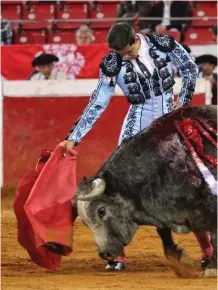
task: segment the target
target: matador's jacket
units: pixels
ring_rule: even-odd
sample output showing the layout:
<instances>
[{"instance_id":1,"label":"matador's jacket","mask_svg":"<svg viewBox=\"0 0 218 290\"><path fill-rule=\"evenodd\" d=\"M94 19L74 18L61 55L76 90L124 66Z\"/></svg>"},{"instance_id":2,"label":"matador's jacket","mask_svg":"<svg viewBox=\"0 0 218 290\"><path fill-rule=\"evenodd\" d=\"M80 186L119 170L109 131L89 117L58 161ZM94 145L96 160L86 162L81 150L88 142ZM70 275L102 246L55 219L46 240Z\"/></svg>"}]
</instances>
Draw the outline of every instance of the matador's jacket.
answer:
<instances>
[{"instance_id":1,"label":"matador's jacket","mask_svg":"<svg viewBox=\"0 0 218 290\"><path fill-rule=\"evenodd\" d=\"M102 113L106 108L113 94L116 84L120 87L130 104L128 112L124 120L120 135L118 145L124 140L135 135L152 123L152 121L165 114L172 111L173 101L174 101L173 86L175 82L173 76L172 61L177 64L180 70L182 78L182 86L178 98L179 103L184 106L189 104L192 98L193 93L195 89L196 80L198 73L198 68L184 48L170 36L161 34L152 34L145 36L139 35L144 38L148 45L150 58L154 63L155 68L152 75L147 69L141 73L135 70L131 60L123 60L122 57L113 51L106 57L104 57L100 66L100 78L96 88L93 93L87 106L82 115L77 121L66 139L75 141L77 145L93 126Z\"/></svg>"}]
</instances>

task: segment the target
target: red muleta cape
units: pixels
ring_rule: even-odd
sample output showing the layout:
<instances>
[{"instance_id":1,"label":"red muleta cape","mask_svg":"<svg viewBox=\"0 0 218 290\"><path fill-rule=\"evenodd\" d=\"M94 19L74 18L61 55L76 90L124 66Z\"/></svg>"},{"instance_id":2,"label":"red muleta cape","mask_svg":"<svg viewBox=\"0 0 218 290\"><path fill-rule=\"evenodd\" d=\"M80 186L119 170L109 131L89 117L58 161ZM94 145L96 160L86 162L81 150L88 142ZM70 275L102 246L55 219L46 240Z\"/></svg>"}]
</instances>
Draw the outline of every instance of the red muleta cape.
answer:
<instances>
[{"instance_id":1,"label":"red muleta cape","mask_svg":"<svg viewBox=\"0 0 218 290\"><path fill-rule=\"evenodd\" d=\"M61 255L69 255L72 251L73 226L72 221L72 210L71 201L75 194L76 188L76 176L75 172L76 166L76 152L72 150L67 156L64 156L65 147L58 146L53 152L50 150L43 150L35 169L32 170L22 178L18 186L14 203L14 210L17 218L18 226L18 241L28 252L33 262L43 267L50 269L55 269L59 266L61 259ZM59 248L59 255L52 252L54 248L56 253Z\"/></svg>"}]
</instances>

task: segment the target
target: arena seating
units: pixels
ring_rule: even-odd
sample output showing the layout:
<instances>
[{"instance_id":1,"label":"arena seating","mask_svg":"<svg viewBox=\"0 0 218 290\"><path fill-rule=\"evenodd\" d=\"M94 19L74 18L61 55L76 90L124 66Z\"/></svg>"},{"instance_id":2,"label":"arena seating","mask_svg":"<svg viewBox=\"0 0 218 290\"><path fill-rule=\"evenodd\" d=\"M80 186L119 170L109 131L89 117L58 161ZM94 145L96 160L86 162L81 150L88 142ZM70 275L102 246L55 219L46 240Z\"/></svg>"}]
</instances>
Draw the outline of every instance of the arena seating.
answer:
<instances>
[{"instance_id":1,"label":"arena seating","mask_svg":"<svg viewBox=\"0 0 218 290\"><path fill-rule=\"evenodd\" d=\"M109 18L113 18L116 17L118 6L120 1L113 1L115 2L107 1L97 1L97 4L93 7L95 8L91 9L90 18L96 19L100 20L99 19ZM91 25L92 28L109 28L113 23L114 25L115 21L104 21L100 22L92 22Z\"/></svg>"},{"instance_id":2,"label":"arena seating","mask_svg":"<svg viewBox=\"0 0 218 290\"><path fill-rule=\"evenodd\" d=\"M86 23L86 19L89 18L89 4L87 0L87 2L73 1L68 1L64 3L64 0L63 3L59 3L57 7L57 18L56 16L57 23L56 25L58 29L73 29L77 28L82 24ZM79 22L67 22L68 19L81 19L77 21ZM66 22L61 22L62 19L62 21L64 20ZM84 18L84 21L80 20Z\"/></svg>"},{"instance_id":3,"label":"arena seating","mask_svg":"<svg viewBox=\"0 0 218 290\"><path fill-rule=\"evenodd\" d=\"M116 21L90 21L90 19L97 20L107 18L112 18L116 17L118 6L121 1L82 1L77 0L71 1L35 1L1 1L2 13L3 18L17 22L12 22L12 26L14 30L14 43L24 44L41 42L48 43L62 43L67 42L72 44L75 39L75 30L83 24L88 24L93 29L95 37L94 43L100 43L105 42L108 28ZM193 20L191 26L186 29L185 36L185 42L187 45L210 44L214 43L214 37L211 28L216 25L216 19L212 19L208 20L208 17L217 17L217 5L215 1L192 1L193 13L193 17L203 17L202 20ZM168 31L167 33L174 36L176 40L180 40L180 32ZM136 24L136 30L138 32Z\"/></svg>"},{"instance_id":4,"label":"arena seating","mask_svg":"<svg viewBox=\"0 0 218 290\"><path fill-rule=\"evenodd\" d=\"M196 45L213 44L214 42L214 38L213 33L211 28L205 27L194 27L187 29L185 33L185 44L188 45Z\"/></svg>"},{"instance_id":5,"label":"arena seating","mask_svg":"<svg viewBox=\"0 0 218 290\"><path fill-rule=\"evenodd\" d=\"M2 18L10 20L14 20L14 21L18 20L18 21L22 19L22 11L23 13L22 6L22 1L1 1L1 12ZM14 22L13 24L12 22L12 27L15 29L17 29L19 25L19 22Z\"/></svg>"},{"instance_id":6,"label":"arena seating","mask_svg":"<svg viewBox=\"0 0 218 290\"><path fill-rule=\"evenodd\" d=\"M53 30L55 31L50 31L48 32L48 36L47 43L52 44L52 43L55 44L65 43L66 44L70 43L75 44L75 35L76 31L70 30L72 31L66 30Z\"/></svg>"},{"instance_id":7,"label":"arena seating","mask_svg":"<svg viewBox=\"0 0 218 290\"><path fill-rule=\"evenodd\" d=\"M15 36L15 44L42 44L46 43L47 37L47 31L45 30L22 30L17 32Z\"/></svg>"},{"instance_id":8,"label":"arena seating","mask_svg":"<svg viewBox=\"0 0 218 290\"><path fill-rule=\"evenodd\" d=\"M217 24L217 20L216 19L208 20L208 17L217 17L217 3L213 1L197 1L194 6L193 11L193 17L204 17L203 20L194 20L191 24L195 27L201 26L205 27L214 26Z\"/></svg>"},{"instance_id":9,"label":"arena seating","mask_svg":"<svg viewBox=\"0 0 218 290\"><path fill-rule=\"evenodd\" d=\"M45 29L50 28L52 22L55 18L55 8L56 2L54 1L45 1L35 2L29 1L23 5L23 20L27 20L31 22L22 23L22 28L25 29ZM42 21L46 19L49 19L49 21Z\"/></svg>"}]
</instances>

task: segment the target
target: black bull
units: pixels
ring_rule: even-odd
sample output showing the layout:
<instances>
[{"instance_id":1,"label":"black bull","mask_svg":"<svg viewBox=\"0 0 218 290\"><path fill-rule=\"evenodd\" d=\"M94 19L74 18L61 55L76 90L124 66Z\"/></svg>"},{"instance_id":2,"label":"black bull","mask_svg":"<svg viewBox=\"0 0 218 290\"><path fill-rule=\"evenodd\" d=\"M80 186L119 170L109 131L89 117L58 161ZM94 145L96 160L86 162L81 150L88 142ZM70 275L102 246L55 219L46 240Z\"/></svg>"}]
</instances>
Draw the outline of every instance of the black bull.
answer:
<instances>
[{"instance_id":1,"label":"black bull","mask_svg":"<svg viewBox=\"0 0 218 290\"><path fill-rule=\"evenodd\" d=\"M183 253L174 243L171 234L171 230L178 233L207 231L211 233L211 242L214 248L213 256L206 269L210 271L216 268L217 251L216 253L217 225L216 211L217 207L217 198L212 193L195 163L189 149L184 145L184 141L178 133L174 122L184 120L182 119L200 117L215 129L217 125L217 114L216 107L210 106L184 107L157 119L150 127L134 137L123 142L111 155L93 178L84 180L77 189L78 211L81 218L92 230L97 244L99 253L102 258L112 258L118 256L124 247L129 244L139 225L151 225L155 226L162 240L166 256L174 251L179 256ZM216 150L206 138L202 136L205 154L216 156ZM211 170L212 176L216 176L216 169L211 167L210 163L204 160L205 165Z\"/></svg>"}]
</instances>

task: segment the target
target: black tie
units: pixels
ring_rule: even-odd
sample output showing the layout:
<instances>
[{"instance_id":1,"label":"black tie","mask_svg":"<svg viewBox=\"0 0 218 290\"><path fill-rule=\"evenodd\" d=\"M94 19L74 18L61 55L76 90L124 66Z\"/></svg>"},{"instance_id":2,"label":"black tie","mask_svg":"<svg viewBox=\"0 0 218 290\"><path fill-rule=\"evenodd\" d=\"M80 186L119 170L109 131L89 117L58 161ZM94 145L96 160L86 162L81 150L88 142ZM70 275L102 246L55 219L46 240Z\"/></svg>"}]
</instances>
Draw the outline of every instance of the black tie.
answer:
<instances>
[{"instance_id":1,"label":"black tie","mask_svg":"<svg viewBox=\"0 0 218 290\"><path fill-rule=\"evenodd\" d=\"M137 63L144 76L148 79L150 79L151 75L149 71L145 65L139 60L139 57L137 57L136 60Z\"/></svg>"}]
</instances>

